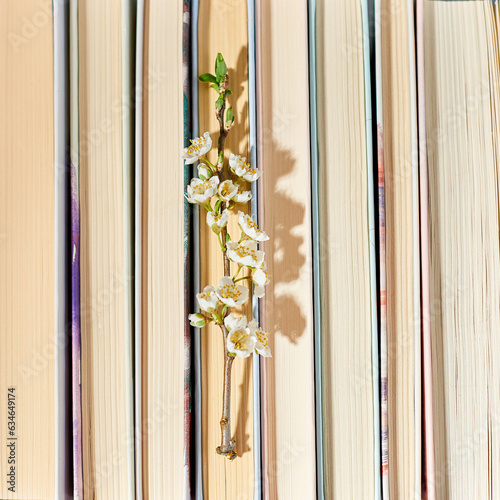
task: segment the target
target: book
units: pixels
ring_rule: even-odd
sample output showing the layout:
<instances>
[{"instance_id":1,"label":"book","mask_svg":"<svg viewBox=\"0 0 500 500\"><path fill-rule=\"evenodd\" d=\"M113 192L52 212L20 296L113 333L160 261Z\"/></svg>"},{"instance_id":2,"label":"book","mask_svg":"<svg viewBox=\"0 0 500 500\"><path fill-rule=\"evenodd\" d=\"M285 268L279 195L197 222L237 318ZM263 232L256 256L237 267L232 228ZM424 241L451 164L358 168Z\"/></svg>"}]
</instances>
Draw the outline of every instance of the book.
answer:
<instances>
[{"instance_id":1,"label":"book","mask_svg":"<svg viewBox=\"0 0 500 500\"><path fill-rule=\"evenodd\" d=\"M259 0L256 5L257 138L258 164L263 173L258 181L259 227L264 229L271 239L261 247L266 253L267 271L271 276L271 282L266 289L266 294L260 301L260 323L263 329L270 332L270 345L273 357L261 360L262 438L262 485L264 498L316 498L316 464L313 335L311 192L309 108L309 83L307 3Z\"/></svg>"},{"instance_id":2,"label":"book","mask_svg":"<svg viewBox=\"0 0 500 500\"><path fill-rule=\"evenodd\" d=\"M143 500L143 440L142 429L143 401L142 374L143 370L142 359L142 274L143 270L142 261L143 244L142 239L143 185L142 181L143 131L143 98L135 100L135 109L134 173L134 283L134 395L135 481L135 492L136 500ZM135 48L135 90L142 89L144 65L144 54L145 0L137 0Z\"/></svg>"},{"instance_id":3,"label":"book","mask_svg":"<svg viewBox=\"0 0 500 500\"><path fill-rule=\"evenodd\" d=\"M200 333L201 397L201 452L203 491L206 498L237 497L254 498L254 418L260 418L253 413L253 374L252 357L236 359L232 367L231 424L237 458L230 462L216 453L216 447L221 444L220 421L222 413L223 393L224 351L222 334L217 326L212 324L203 328ZM225 154L226 162L231 153L246 157L249 162L248 28L247 2L200 2L197 25L198 54L197 65L198 74L213 72L215 59L218 53L222 53L227 65L229 77L229 87L234 93L228 98L235 117L235 123L225 142ZM217 286L224 273L223 262L217 237L206 223L206 209L199 209L200 289L208 285ZM213 143L212 164L215 160L219 127L215 114L216 92L204 83L198 86L198 122L196 126L200 136L207 131L211 134ZM241 234L235 217L231 217L227 232L232 235ZM249 321L252 317L251 300L242 307L241 312ZM248 212L247 206L241 205L240 211Z\"/></svg>"},{"instance_id":4,"label":"book","mask_svg":"<svg viewBox=\"0 0 500 500\"><path fill-rule=\"evenodd\" d=\"M421 440L420 414L421 410L420 383L420 274L417 124L416 119L416 79L414 48L415 41L413 29L414 23L413 2L399 2L396 8L391 8L390 1L382 0L379 7L386 15L380 29L380 75L376 82L381 84L382 102L377 101L377 113L383 121L383 158L385 186L385 225L387 308L387 450L387 481L385 495L396 498L420 498L421 464L420 446Z\"/></svg>"},{"instance_id":5,"label":"book","mask_svg":"<svg viewBox=\"0 0 500 500\"><path fill-rule=\"evenodd\" d=\"M382 498L389 498L389 467L388 386L388 361L387 314L387 294L386 217L386 204L384 150L384 127L382 69L382 37L381 33L383 24L382 14L386 12L382 10L381 0L375 0L374 7L375 88L377 155L378 234L378 276L379 298L378 306L379 310L379 349L380 371L380 434L381 450Z\"/></svg>"},{"instance_id":6,"label":"book","mask_svg":"<svg viewBox=\"0 0 500 500\"><path fill-rule=\"evenodd\" d=\"M374 181L373 177L371 81L370 74L368 11L366 2L317 1L316 10L317 119L319 240L319 258L321 333L321 376L324 498L381 498L379 368L379 340L376 279Z\"/></svg>"},{"instance_id":7,"label":"book","mask_svg":"<svg viewBox=\"0 0 500 500\"><path fill-rule=\"evenodd\" d=\"M192 330L186 313L184 323L184 494L185 498L191 498L195 490L195 482L193 458L194 453L193 410L194 397L192 371L192 362L194 351L192 345ZM183 9L182 63L183 67L183 92L184 146L189 147L192 135L191 126L191 113L192 107L191 94L190 54L191 46L190 42L191 28L191 0L184 0ZM191 220L192 210L189 203L185 199L184 204L184 292L184 312L192 311L193 286L194 276L192 263L192 237ZM184 167L184 184L186 185L190 182L192 169L188 166Z\"/></svg>"},{"instance_id":8,"label":"book","mask_svg":"<svg viewBox=\"0 0 500 500\"><path fill-rule=\"evenodd\" d=\"M75 498L134 498L134 451L132 349L132 203L132 118L131 107L133 75L130 62L132 3L125 1L104 4L91 0L72 3L71 20L73 61L71 74L73 199L73 236L73 256L79 255L73 263L75 275L72 290L77 293L73 300L74 334L74 402Z\"/></svg>"},{"instance_id":9,"label":"book","mask_svg":"<svg viewBox=\"0 0 500 500\"><path fill-rule=\"evenodd\" d=\"M184 145L183 52L184 2L164 2L160 0L152 0L144 3L142 31L142 52L139 57L143 73L136 85L142 89L140 128L137 139L143 149L136 165L136 180L139 180L136 219L136 243L140 253L136 271L140 273L138 298L141 318L137 338L136 352L141 368L136 400L141 403L141 415L136 427L140 435L141 462L138 466L143 488L137 492L137 497L146 499L167 498L188 498L189 492L186 482L185 418L185 354L186 320L184 284L185 255L184 224L185 211L184 192L184 168L181 156Z\"/></svg>"},{"instance_id":10,"label":"book","mask_svg":"<svg viewBox=\"0 0 500 500\"><path fill-rule=\"evenodd\" d=\"M430 301L430 276L429 261L430 257L429 238L428 176L427 161L426 138L426 124L425 69L424 12L424 0L415 1L416 27L417 83L418 108L419 170L420 218L421 294L421 313L422 331L421 346L422 396L421 400L422 412L422 470L421 491L423 496L430 500L434 500L436 497L434 443L433 395L432 368Z\"/></svg>"},{"instance_id":11,"label":"book","mask_svg":"<svg viewBox=\"0 0 500 500\"><path fill-rule=\"evenodd\" d=\"M500 446L500 435L498 431L499 400L500 307L499 179L500 125L498 81L500 66L498 47L500 16L498 2L439 2L425 1L424 6L425 125L428 180L428 217L430 257L429 275L430 301L423 314L429 318L432 352L433 425L435 465L427 477L430 490L434 489L438 499L497 498L500 494L498 451Z\"/></svg>"},{"instance_id":12,"label":"book","mask_svg":"<svg viewBox=\"0 0 500 500\"><path fill-rule=\"evenodd\" d=\"M66 209L68 170L66 161L67 134L65 52L60 43L65 36L64 7L60 4L40 5L36 0L0 6L0 61L6 70L0 84L1 119L0 204L0 316L2 347L0 354L0 441L2 449L0 460L0 497L7 499L29 499L62 497L71 491L70 385L66 376L70 343L69 328L69 294L66 286L69 262L66 252L69 219Z\"/></svg>"}]
</instances>

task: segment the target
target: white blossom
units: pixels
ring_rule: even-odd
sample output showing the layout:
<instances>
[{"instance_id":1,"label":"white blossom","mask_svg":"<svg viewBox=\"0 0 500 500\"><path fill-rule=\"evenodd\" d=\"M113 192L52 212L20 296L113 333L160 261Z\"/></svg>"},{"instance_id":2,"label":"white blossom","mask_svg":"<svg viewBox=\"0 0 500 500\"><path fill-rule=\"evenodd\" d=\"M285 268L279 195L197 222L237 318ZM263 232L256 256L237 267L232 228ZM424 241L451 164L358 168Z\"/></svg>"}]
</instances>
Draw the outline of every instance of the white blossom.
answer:
<instances>
[{"instance_id":1,"label":"white blossom","mask_svg":"<svg viewBox=\"0 0 500 500\"><path fill-rule=\"evenodd\" d=\"M245 328L247 325L247 321L246 316L240 317L241 318L236 317L231 314L229 314L224 320L224 324L228 330L229 331L239 328Z\"/></svg>"},{"instance_id":2,"label":"white blossom","mask_svg":"<svg viewBox=\"0 0 500 500\"><path fill-rule=\"evenodd\" d=\"M248 329L250 330L251 336L255 336L255 349L257 353L265 357L271 357L271 353L268 342L268 337L269 333L264 331L263 329L259 327L257 321L253 319L253 320L248 323Z\"/></svg>"},{"instance_id":3,"label":"white blossom","mask_svg":"<svg viewBox=\"0 0 500 500\"><path fill-rule=\"evenodd\" d=\"M238 215L239 224L244 233L252 239L260 242L264 241L269 240L269 236L265 232L258 228L257 224L254 221L251 216L250 216L240 211L239 210Z\"/></svg>"},{"instance_id":4,"label":"white blossom","mask_svg":"<svg viewBox=\"0 0 500 500\"><path fill-rule=\"evenodd\" d=\"M230 315L224 320L225 324L228 329L227 346L228 351L244 359L255 351L256 337L247 325L247 321L245 316L238 319L231 315Z\"/></svg>"},{"instance_id":5,"label":"white blossom","mask_svg":"<svg viewBox=\"0 0 500 500\"><path fill-rule=\"evenodd\" d=\"M252 198L251 191L243 191L239 185L237 185L237 193L234 195L233 200L237 203L245 203L249 201Z\"/></svg>"},{"instance_id":6,"label":"white blossom","mask_svg":"<svg viewBox=\"0 0 500 500\"><path fill-rule=\"evenodd\" d=\"M198 168L198 174L200 177L204 177L206 179L210 179L208 178L212 177L212 170L204 163L200 163L197 168Z\"/></svg>"},{"instance_id":7,"label":"white blossom","mask_svg":"<svg viewBox=\"0 0 500 500\"><path fill-rule=\"evenodd\" d=\"M237 176L242 178L249 182L253 182L261 176L262 172L246 162L246 158L238 155L230 154L229 164L232 170Z\"/></svg>"},{"instance_id":8,"label":"white blossom","mask_svg":"<svg viewBox=\"0 0 500 500\"><path fill-rule=\"evenodd\" d=\"M259 268L263 262L265 253L257 249L257 245L255 241L249 240L244 240L243 242L239 243L231 241L227 242L226 246L227 248L227 255L229 259L236 263L254 268Z\"/></svg>"},{"instance_id":9,"label":"white blossom","mask_svg":"<svg viewBox=\"0 0 500 500\"><path fill-rule=\"evenodd\" d=\"M230 180L226 180L221 183L218 190L219 194L224 201L228 201L232 199L238 192L238 187Z\"/></svg>"},{"instance_id":10,"label":"white blossom","mask_svg":"<svg viewBox=\"0 0 500 500\"><path fill-rule=\"evenodd\" d=\"M218 231L227 225L229 218L228 209L224 209L221 214L217 214L214 212L207 212L207 219L206 219L208 226L217 231Z\"/></svg>"},{"instance_id":11,"label":"white blossom","mask_svg":"<svg viewBox=\"0 0 500 500\"><path fill-rule=\"evenodd\" d=\"M191 144L188 148L184 148L182 157L185 161L185 164L191 164L196 162L199 158L207 153L211 149L212 145L212 141L209 132L205 132L204 135L193 140L191 140Z\"/></svg>"},{"instance_id":12,"label":"white blossom","mask_svg":"<svg viewBox=\"0 0 500 500\"><path fill-rule=\"evenodd\" d=\"M226 276L221 279L217 288L216 293L220 301L229 306L233 307L241 305L248 299L249 291L247 287L240 285L234 283L231 277Z\"/></svg>"},{"instance_id":13,"label":"white blossom","mask_svg":"<svg viewBox=\"0 0 500 500\"><path fill-rule=\"evenodd\" d=\"M200 309L209 313L211 313L216 310L219 304L215 288L211 286L206 286L203 291L197 294L196 296Z\"/></svg>"},{"instance_id":14,"label":"white blossom","mask_svg":"<svg viewBox=\"0 0 500 500\"><path fill-rule=\"evenodd\" d=\"M252 275L252 280L254 284L254 295L258 298L262 298L265 293L264 287L270 283L270 279L268 274L266 271L266 263L262 262L261 266L259 268L255 269Z\"/></svg>"},{"instance_id":15,"label":"white blossom","mask_svg":"<svg viewBox=\"0 0 500 500\"><path fill-rule=\"evenodd\" d=\"M199 203L203 204L213 196L215 195L219 181L218 176L214 176L209 179L205 181L197 178L193 178L190 183L187 187L187 201L191 203Z\"/></svg>"},{"instance_id":16,"label":"white blossom","mask_svg":"<svg viewBox=\"0 0 500 500\"><path fill-rule=\"evenodd\" d=\"M191 326L195 327L200 328L206 325L207 319L203 314L199 313L194 313L196 314L191 314L188 316Z\"/></svg>"}]
</instances>

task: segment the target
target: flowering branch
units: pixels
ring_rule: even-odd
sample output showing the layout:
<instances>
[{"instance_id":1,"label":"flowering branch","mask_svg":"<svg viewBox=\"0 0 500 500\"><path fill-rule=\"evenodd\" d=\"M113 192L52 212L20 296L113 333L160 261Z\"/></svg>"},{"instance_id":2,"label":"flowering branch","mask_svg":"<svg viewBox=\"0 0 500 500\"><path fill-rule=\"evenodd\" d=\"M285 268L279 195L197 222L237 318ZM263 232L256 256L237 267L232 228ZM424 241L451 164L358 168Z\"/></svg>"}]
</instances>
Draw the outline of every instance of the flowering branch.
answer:
<instances>
[{"instance_id":1,"label":"flowering branch","mask_svg":"<svg viewBox=\"0 0 500 500\"><path fill-rule=\"evenodd\" d=\"M186 198L188 202L199 205L206 210L206 222L217 236L223 257L224 273L217 287L208 285L196 296L201 312L188 315L191 325L200 328L212 322L219 326L223 336L224 359L223 408L220 422L221 434L221 444L215 451L231 460L236 457L234 441L231 437L230 404L231 394L231 371L235 356L245 358L255 353L269 358L271 354L268 343L268 333L263 331L254 318L248 323L246 316L232 315L232 308L243 305L248 299L253 284L253 294L259 298L265 295L265 287L270 281L265 269L264 252L258 249L258 243L269 239L265 232L260 229L250 216L239 210L237 214L241 235L239 241L233 241L228 233L227 226L230 215L235 216L236 205L247 204L251 198L251 192L244 189L244 182L255 182L262 175L260 171L246 162L246 158L231 154L227 165L224 156L225 139L234 123L232 107L227 108L227 99L233 93L229 89L229 76L223 56L218 53L215 64L215 75L208 73L199 76L199 80L209 84L218 94L215 110L219 126L218 148L216 166L206 157L213 147L209 132L191 141L191 145L183 151L183 158L188 165L198 161L198 177L192 179L187 188ZM231 278L231 262L237 264L237 273ZM236 279L245 266L251 274ZM244 287L240 282L248 283Z\"/></svg>"}]
</instances>

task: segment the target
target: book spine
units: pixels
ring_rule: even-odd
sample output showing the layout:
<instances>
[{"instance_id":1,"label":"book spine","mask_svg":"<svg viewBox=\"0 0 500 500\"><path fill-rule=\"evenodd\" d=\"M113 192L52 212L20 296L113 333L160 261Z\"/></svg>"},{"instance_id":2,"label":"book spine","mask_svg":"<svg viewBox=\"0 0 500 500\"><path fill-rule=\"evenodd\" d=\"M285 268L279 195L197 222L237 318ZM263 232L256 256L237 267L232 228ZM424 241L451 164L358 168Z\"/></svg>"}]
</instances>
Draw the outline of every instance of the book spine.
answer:
<instances>
[{"instance_id":1,"label":"book spine","mask_svg":"<svg viewBox=\"0 0 500 500\"><path fill-rule=\"evenodd\" d=\"M257 140L257 118L256 95L257 91L256 58L256 47L255 0L247 0L248 24L248 72L249 94L249 137L250 163L258 169L257 152L258 147ZM253 355L253 385L254 423L253 427L254 433L254 500L262 500L262 443L261 408L261 367L260 356ZM257 183L253 182L251 186L252 197L251 202L251 215L255 222L259 224L258 211L258 190ZM252 299L252 309L253 317L256 321L260 322L260 299L253 294Z\"/></svg>"},{"instance_id":2,"label":"book spine","mask_svg":"<svg viewBox=\"0 0 500 500\"><path fill-rule=\"evenodd\" d=\"M316 422L316 487L318 500L325 500L324 470L323 423L322 357L321 352L322 341L321 300L321 265L320 244L321 240L319 215L320 211L319 206L318 133L317 104L317 76L316 53L316 0L308 0L309 74L310 120L311 173L311 194L312 228L313 302L314 330L315 411Z\"/></svg>"},{"instance_id":3,"label":"book spine","mask_svg":"<svg viewBox=\"0 0 500 500\"><path fill-rule=\"evenodd\" d=\"M435 500L436 496L435 481L433 402L432 366L431 349L430 282L429 245L428 183L425 114L425 84L424 61L424 0L416 0L416 35L417 57L417 80L419 143L420 191L420 200L421 278L422 316L422 363L423 385L422 391L423 395L424 421L423 425L424 437L423 452L425 465L424 466L423 491L426 495L428 500Z\"/></svg>"},{"instance_id":4,"label":"book spine","mask_svg":"<svg viewBox=\"0 0 500 500\"><path fill-rule=\"evenodd\" d=\"M420 308L421 295L420 290L420 223L419 219L418 140L417 106L416 71L415 23L414 0L407 0L408 39L411 118L412 203L413 227L413 281L414 285L413 292L414 314L414 444L415 448L414 457L415 462L414 469L415 482L414 489L416 498L421 498L422 464L422 438L421 411L422 407L421 390L421 331Z\"/></svg>"},{"instance_id":5,"label":"book spine","mask_svg":"<svg viewBox=\"0 0 500 500\"><path fill-rule=\"evenodd\" d=\"M56 360L55 437L56 441L55 454L55 497L59 498L72 496L73 483L72 472L72 412L69 392L71 388L71 345L68 328L71 321L71 293L67 284L67 278L70 272L70 256L68 252L69 220L71 209L68 201L70 193L70 172L68 160L69 146L69 110L67 106L68 90L68 48L67 40L69 27L67 22L68 2L54 2L52 6L53 22L54 82L54 132L55 176L55 253L56 335L55 339L57 348Z\"/></svg>"},{"instance_id":6,"label":"book spine","mask_svg":"<svg viewBox=\"0 0 500 500\"><path fill-rule=\"evenodd\" d=\"M385 230L386 226L385 213L385 182L383 136L383 113L382 78L381 47L381 29L382 25L380 0L375 0L375 53L377 132L377 160L378 182L378 205L379 227L379 289L380 311L380 373L381 423L382 499L387 500L389 496L389 482L388 478L389 468L388 451L389 447L388 438L388 383L387 360L387 299L386 276L386 251Z\"/></svg>"},{"instance_id":7,"label":"book spine","mask_svg":"<svg viewBox=\"0 0 500 500\"><path fill-rule=\"evenodd\" d=\"M84 499L83 481L82 432L81 383L81 350L80 295L80 210L79 187L79 133L78 110L78 0L71 0L70 5L70 113L71 117L70 126L71 161L70 167L71 185L71 237L72 309L72 402L73 424L73 458L74 494L75 500Z\"/></svg>"},{"instance_id":8,"label":"book spine","mask_svg":"<svg viewBox=\"0 0 500 500\"><path fill-rule=\"evenodd\" d=\"M122 189L123 201L123 247L124 271L126 278L124 288L124 322L125 364L126 420L127 436L134 436L134 366L133 362L134 352L133 298L134 294L133 281L133 253L134 237L133 210L134 194L133 190L134 162L133 146L134 138L134 127L133 112L122 112L122 145L123 179ZM135 78L134 66L135 60L133 49L135 44L136 28L136 3L132 0L123 0L121 8L121 36L121 72L122 100L123 104L131 109L133 105L132 96ZM127 452L128 500L135 500L135 439L130 439L127 443Z\"/></svg>"},{"instance_id":9,"label":"book spine","mask_svg":"<svg viewBox=\"0 0 500 500\"><path fill-rule=\"evenodd\" d=\"M134 374L135 384L134 388L135 420L135 478L136 500L142 500L143 496L143 443L142 434L143 424L142 420L143 404L143 399L142 326L143 317L142 310L142 193L143 188L142 175L142 167L143 143L142 139L143 127L143 103L144 95L141 90L140 99L136 99L135 108L135 197L134 201L135 209L135 256L135 267L134 271L135 287L135 298L134 337L135 341L134 352ZM143 63L144 41L144 0L138 0L137 5L136 43L135 90L143 89Z\"/></svg>"},{"instance_id":10,"label":"book spine","mask_svg":"<svg viewBox=\"0 0 500 500\"><path fill-rule=\"evenodd\" d=\"M191 347L193 360L192 385L192 418L193 424L192 429L193 461L192 465L194 498L204 498L203 483L203 473L202 426L201 359L201 330L194 327ZM189 73L190 83L190 120L192 137L199 137L198 88L198 28L199 0L190 0L190 47L189 51L190 57ZM200 220L199 207L192 207L191 218L191 255L190 259L191 271L191 292L193 299L200 291ZM197 168L194 163L190 171L192 177L197 176ZM199 313L199 306L194 299L191 310Z\"/></svg>"},{"instance_id":11,"label":"book spine","mask_svg":"<svg viewBox=\"0 0 500 500\"><path fill-rule=\"evenodd\" d=\"M82 424L81 401L81 379L80 374L81 352L80 307L80 228L78 172L76 167L71 161L71 215L72 219L71 226L72 268L72 361L73 401L73 452L74 474L74 491L75 499L83 499L82 456Z\"/></svg>"},{"instance_id":12,"label":"book spine","mask_svg":"<svg viewBox=\"0 0 500 500\"><path fill-rule=\"evenodd\" d=\"M368 217L370 258L370 292L372 347L372 368L374 447L374 499L381 500L381 472L380 393L379 333L378 320L377 298L376 229L375 202L374 198L375 192L373 164L373 125L372 112L370 56L370 33L368 0L361 0L362 19L364 82L365 86L365 109L366 131Z\"/></svg>"},{"instance_id":13,"label":"book spine","mask_svg":"<svg viewBox=\"0 0 500 500\"><path fill-rule=\"evenodd\" d=\"M184 430L184 499L191 499L192 471L191 461L192 453L192 393L191 370L191 328L188 319L188 313L191 309L191 301L190 234L191 205L184 199L184 303ZM183 26L182 47L183 69L183 99L184 121L184 145L188 147L191 136L190 104L190 57L190 16L191 0L184 0L183 11ZM184 165L184 185L188 184L191 177L191 170L189 165Z\"/></svg>"}]
</instances>

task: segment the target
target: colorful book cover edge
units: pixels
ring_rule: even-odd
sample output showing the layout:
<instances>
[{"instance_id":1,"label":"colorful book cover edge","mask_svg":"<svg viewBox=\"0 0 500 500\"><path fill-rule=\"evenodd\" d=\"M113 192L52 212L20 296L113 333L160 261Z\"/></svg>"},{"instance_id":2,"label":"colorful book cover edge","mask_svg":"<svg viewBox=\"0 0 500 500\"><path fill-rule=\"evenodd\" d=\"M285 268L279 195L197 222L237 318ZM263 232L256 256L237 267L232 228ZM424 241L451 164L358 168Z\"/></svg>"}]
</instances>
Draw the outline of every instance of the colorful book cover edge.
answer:
<instances>
[{"instance_id":1,"label":"colorful book cover edge","mask_svg":"<svg viewBox=\"0 0 500 500\"><path fill-rule=\"evenodd\" d=\"M191 329L187 314L191 306L191 272L190 259L191 255L190 244L191 230L190 232L191 205L184 200L184 279L184 383L184 499L191 499L192 469L191 461L192 439L192 402L191 345ZM184 143L187 148L191 139L190 94L190 76L189 72L190 62L190 14L191 0L183 0L183 36L182 43L183 81L184 138ZM184 185L188 184L191 177L191 170L189 166L184 166Z\"/></svg>"},{"instance_id":2,"label":"colorful book cover edge","mask_svg":"<svg viewBox=\"0 0 500 500\"><path fill-rule=\"evenodd\" d=\"M414 10L414 0L407 0L407 15L408 37L410 94L412 170L412 196L413 262L413 279L414 287L413 292L414 314L414 441L415 450L414 455L415 464L414 468L415 482L414 490L417 497L420 498L421 492L421 432L422 428L421 423L421 332L420 309L420 225L419 221L418 152L417 100L416 77L415 31L414 26L415 19Z\"/></svg>"},{"instance_id":3,"label":"colorful book cover edge","mask_svg":"<svg viewBox=\"0 0 500 500\"><path fill-rule=\"evenodd\" d=\"M249 115L249 139L250 163L258 169L257 140L256 74L255 5L255 0L247 0L248 28L248 53ZM254 355L252 372L253 382L253 410L254 450L254 500L261 500L262 496L262 452L261 399L261 370L260 357ZM251 190L252 195L251 204L251 216L258 225L258 192L257 183L251 183ZM252 313L255 320L260 321L260 300L252 295Z\"/></svg>"},{"instance_id":4,"label":"colorful book cover edge","mask_svg":"<svg viewBox=\"0 0 500 500\"><path fill-rule=\"evenodd\" d=\"M193 328L192 344L191 344L193 360L192 387L192 409L193 433L192 440L194 452L193 467L193 477L195 498L204 498L203 485L202 440L202 427L201 423L202 405L201 362L201 341L199 328ZM189 74L190 82L190 92L191 104L190 108L191 126L191 133L193 137L199 136L198 117L198 30L199 0L191 0L190 19L190 70ZM200 291L200 270L199 207L192 207L191 218L191 293L193 297ZM197 167L193 166L190 173L192 177L197 175ZM194 304L194 312L199 312L198 304Z\"/></svg>"},{"instance_id":5,"label":"colorful book cover edge","mask_svg":"<svg viewBox=\"0 0 500 500\"><path fill-rule=\"evenodd\" d=\"M424 432L423 448L424 462L424 476L422 482L422 493L429 500L435 500L436 496L435 479L433 406L433 396L431 343L430 302L429 228L428 223L429 218L428 209L428 180L425 119L426 115L425 106L425 72L424 19L424 0L416 0L416 34L417 56L417 77L419 152L420 209L421 264L422 330L422 366L424 422L422 427Z\"/></svg>"},{"instance_id":6,"label":"colorful book cover edge","mask_svg":"<svg viewBox=\"0 0 500 500\"><path fill-rule=\"evenodd\" d=\"M56 395L55 404L55 498L71 496L73 488L72 465L72 446L71 429L72 411L69 393L72 384L71 369L71 331L67 328L71 321L71 291L67 286L67 278L70 272L70 262L67 244L69 236L69 223L71 208L67 201L70 194L70 171L68 159L69 147L69 110L67 106L68 92L68 47L67 38L69 33L67 19L68 6L66 2L55 1L52 6L54 66L54 127L55 195L55 298L56 344L57 348L55 378Z\"/></svg>"},{"instance_id":7,"label":"colorful book cover edge","mask_svg":"<svg viewBox=\"0 0 500 500\"><path fill-rule=\"evenodd\" d=\"M321 292L320 265L321 261L320 250L319 196L318 147L317 114L317 98L316 31L316 0L308 0L308 22L309 64L310 125L311 169L311 185L313 256L313 303L314 325L314 359L316 438L316 481L317 499L321 500L325 498L324 482L323 439L323 416L322 387L321 324Z\"/></svg>"},{"instance_id":8,"label":"colorful book cover edge","mask_svg":"<svg viewBox=\"0 0 500 500\"><path fill-rule=\"evenodd\" d=\"M386 225L385 216L385 181L383 139L383 106L382 83L381 38L381 31L383 23L381 9L381 0L375 0L375 65L376 89L377 150L378 192L379 236L379 276L380 332L380 400L381 410L380 414L381 424L382 499L387 500L389 496L388 476L389 472L388 453L389 446L388 441L388 386L387 357L387 304L386 281L386 253L385 230Z\"/></svg>"},{"instance_id":9,"label":"colorful book cover edge","mask_svg":"<svg viewBox=\"0 0 500 500\"><path fill-rule=\"evenodd\" d=\"M377 280L376 247L375 196L373 164L373 121L372 112L371 79L370 35L369 12L367 0L361 0L363 52L365 98L366 142L367 168L368 223L369 227L370 288L371 321L372 341L372 368L374 431L374 499L381 500L381 453L380 430L380 390L379 335L377 299Z\"/></svg>"},{"instance_id":10,"label":"colorful book cover edge","mask_svg":"<svg viewBox=\"0 0 500 500\"><path fill-rule=\"evenodd\" d=\"M134 130L132 93L135 82L135 54L133 50L136 33L135 18L135 2L131 0L123 0L121 12L122 39L121 44L121 66L122 132L122 158L123 178L122 185L123 207L123 234L124 240L123 249L125 278L124 293L124 323L126 391L126 421L127 435L134 436L134 398L133 349L134 345L133 302L134 289L133 276L133 259L134 231L133 222L134 216L133 197L134 155L132 145L134 141ZM128 500L135 499L135 439L129 439L127 445Z\"/></svg>"},{"instance_id":11,"label":"colorful book cover edge","mask_svg":"<svg viewBox=\"0 0 500 500\"><path fill-rule=\"evenodd\" d=\"M141 99L136 99L135 108L135 201L135 267L134 271L135 287L135 301L134 334L135 344L134 348L135 384L134 391L135 413L135 426L136 430L135 441L135 474L136 500L142 500L143 496L142 439L142 316L142 138L143 96L141 92ZM143 75L144 22L144 0L137 0L136 46L136 60L135 73L136 89L142 89Z\"/></svg>"},{"instance_id":12,"label":"colorful book cover edge","mask_svg":"<svg viewBox=\"0 0 500 500\"><path fill-rule=\"evenodd\" d=\"M80 206L79 183L79 130L78 79L78 0L71 0L70 5L70 133L71 155L71 257L72 267L72 383L73 443L73 484L75 500L84 499L83 480L82 433L81 392L81 379L80 375L81 355L80 300Z\"/></svg>"}]
</instances>

